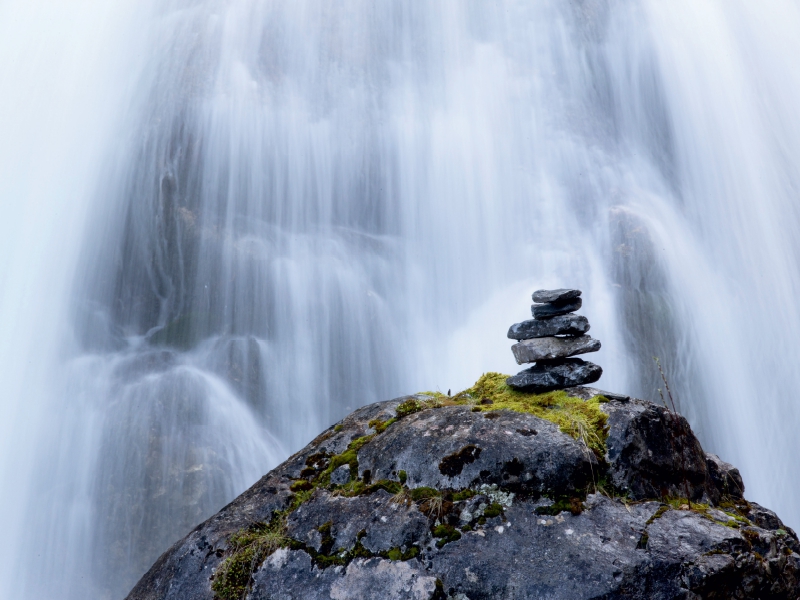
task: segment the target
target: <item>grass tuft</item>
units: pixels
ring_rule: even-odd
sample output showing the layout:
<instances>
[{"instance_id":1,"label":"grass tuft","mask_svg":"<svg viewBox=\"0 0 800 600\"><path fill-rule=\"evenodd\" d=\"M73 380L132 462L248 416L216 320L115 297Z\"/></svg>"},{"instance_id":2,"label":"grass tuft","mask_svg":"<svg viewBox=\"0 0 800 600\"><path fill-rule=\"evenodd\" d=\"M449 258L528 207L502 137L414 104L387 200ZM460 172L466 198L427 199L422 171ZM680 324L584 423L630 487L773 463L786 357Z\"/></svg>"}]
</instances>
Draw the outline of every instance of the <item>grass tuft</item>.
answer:
<instances>
[{"instance_id":1,"label":"grass tuft","mask_svg":"<svg viewBox=\"0 0 800 600\"><path fill-rule=\"evenodd\" d=\"M222 562L216 572L211 586L213 591L220 600L240 600L249 590L253 573L263 560L277 549L286 545L287 541L285 533L285 515L278 515L268 524L261 522L235 533L229 538L228 543L234 553Z\"/></svg>"}]
</instances>

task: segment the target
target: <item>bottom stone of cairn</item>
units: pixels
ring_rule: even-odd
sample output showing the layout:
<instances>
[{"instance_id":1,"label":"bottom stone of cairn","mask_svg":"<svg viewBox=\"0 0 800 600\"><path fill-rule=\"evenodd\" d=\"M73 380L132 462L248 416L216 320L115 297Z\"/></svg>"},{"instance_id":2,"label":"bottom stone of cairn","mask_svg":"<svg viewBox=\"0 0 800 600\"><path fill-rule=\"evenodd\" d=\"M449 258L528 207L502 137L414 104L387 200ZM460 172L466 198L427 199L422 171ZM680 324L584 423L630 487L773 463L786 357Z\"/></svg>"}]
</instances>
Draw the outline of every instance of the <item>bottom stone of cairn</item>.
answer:
<instances>
[{"instance_id":1,"label":"bottom stone of cairn","mask_svg":"<svg viewBox=\"0 0 800 600\"><path fill-rule=\"evenodd\" d=\"M506 380L507 385L515 389L528 392L541 392L593 383L599 380L602 374L602 368L594 363L575 358L570 358L557 361L539 361L532 367L524 370Z\"/></svg>"}]
</instances>

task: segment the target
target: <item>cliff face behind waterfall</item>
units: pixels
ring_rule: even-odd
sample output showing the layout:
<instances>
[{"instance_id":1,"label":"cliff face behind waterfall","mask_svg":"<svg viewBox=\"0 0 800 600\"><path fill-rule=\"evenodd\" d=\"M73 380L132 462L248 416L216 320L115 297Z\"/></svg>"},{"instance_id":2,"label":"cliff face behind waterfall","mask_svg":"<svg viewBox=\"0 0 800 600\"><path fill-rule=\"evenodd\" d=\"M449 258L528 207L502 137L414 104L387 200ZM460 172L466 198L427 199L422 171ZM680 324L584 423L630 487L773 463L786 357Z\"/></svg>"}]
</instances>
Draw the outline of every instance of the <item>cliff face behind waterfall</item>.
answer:
<instances>
[{"instance_id":1,"label":"cliff face behind waterfall","mask_svg":"<svg viewBox=\"0 0 800 600\"><path fill-rule=\"evenodd\" d=\"M684 418L652 403L582 387L540 394L514 392L502 383L506 376L487 374L472 388L455 396L417 395L365 406L335 425L166 552L130 593L127 600L408 599L420 600L557 599L796 599L800 594L800 540L772 511L744 499L744 485L737 469L714 455L705 453Z\"/></svg>"}]
</instances>

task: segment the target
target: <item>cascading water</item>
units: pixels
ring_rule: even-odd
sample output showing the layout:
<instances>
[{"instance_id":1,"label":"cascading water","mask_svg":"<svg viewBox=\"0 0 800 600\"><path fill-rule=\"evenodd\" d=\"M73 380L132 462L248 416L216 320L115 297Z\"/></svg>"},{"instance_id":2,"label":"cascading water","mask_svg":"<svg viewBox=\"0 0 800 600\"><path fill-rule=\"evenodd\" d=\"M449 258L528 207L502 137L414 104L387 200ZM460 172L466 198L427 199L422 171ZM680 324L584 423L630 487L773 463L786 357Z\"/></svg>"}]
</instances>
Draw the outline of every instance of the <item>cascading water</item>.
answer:
<instances>
[{"instance_id":1,"label":"cascading water","mask_svg":"<svg viewBox=\"0 0 800 600\"><path fill-rule=\"evenodd\" d=\"M792 305L800 280L799 255L800 119L794 110L800 79L792 59L799 52L800 9L789 0L758 4L724 0L552 0L504 2L179 0L157 5L80 0L67 6L40 0L0 4L0 379L0 474L4 543L0 555L0 596L26 599L121 598L161 552L323 428L361 404L423 389L462 389L487 370L514 371L505 331L509 320L526 318L526 296L536 287L573 285L584 289L587 314L604 346L596 361L606 368L601 387L656 399L660 385L652 357L660 356L681 405L706 446L742 468L749 494L798 526L796 410L791 394L800 320Z\"/></svg>"}]
</instances>

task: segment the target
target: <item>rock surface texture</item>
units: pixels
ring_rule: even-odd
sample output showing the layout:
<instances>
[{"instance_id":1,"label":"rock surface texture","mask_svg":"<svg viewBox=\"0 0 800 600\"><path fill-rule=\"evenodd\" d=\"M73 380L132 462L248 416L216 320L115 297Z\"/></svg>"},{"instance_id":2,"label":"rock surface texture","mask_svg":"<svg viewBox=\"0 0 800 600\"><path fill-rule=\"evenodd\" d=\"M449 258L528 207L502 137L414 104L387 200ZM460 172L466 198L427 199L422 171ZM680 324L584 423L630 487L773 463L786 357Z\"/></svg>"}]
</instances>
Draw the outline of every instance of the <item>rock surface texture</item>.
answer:
<instances>
[{"instance_id":1,"label":"rock surface texture","mask_svg":"<svg viewBox=\"0 0 800 600\"><path fill-rule=\"evenodd\" d=\"M127 600L408 599L666 599L732 598L795 599L800 597L800 542L773 512L743 499L744 486L737 470L714 455L705 454L685 419L651 403L581 387L528 399L517 392L516 401L591 403L603 417L601 453L587 443L586 432L570 430L527 412L497 410L491 399L469 396L414 396L365 406L333 426L164 553L130 593Z\"/></svg>"},{"instance_id":2,"label":"rock surface texture","mask_svg":"<svg viewBox=\"0 0 800 600\"><path fill-rule=\"evenodd\" d=\"M587 317L579 315L569 314L545 320L537 320L533 319L524 321L511 326L508 332L507 337L511 339L519 340L523 340L560 335L581 335L589 331L590 328Z\"/></svg>"},{"instance_id":3,"label":"rock surface texture","mask_svg":"<svg viewBox=\"0 0 800 600\"><path fill-rule=\"evenodd\" d=\"M542 360L550 360L568 357L589 352L594 352L600 349L601 345L599 341L587 335L572 337L548 337L525 340L512 346L512 351L518 364L530 363Z\"/></svg>"},{"instance_id":4,"label":"rock surface texture","mask_svg":"<svg viewBox=\"0 0 800 600\"><path fill-rule=\"evenodd\" d=\"M541 390L560 389L597 382L602 374L602 369L596 364L576 358L570 358L558 361L540 361L532 367L524 370L507 380L509 386L523 390Z\"/></svg>"},{"instance_id":5,"label":"rock surface texture","mask_svg":"<svg viewBox=\"0 0 800 600\"><path fill-rule=\"evenodd\" d=\"M533 293L532 296L533 301L537 303L545 303L560 302L577 298L581 295L581 291L576 289L565 289L550 290L538 290Z\"/></svg>"}]
</instances>

